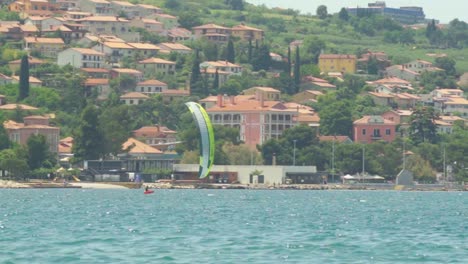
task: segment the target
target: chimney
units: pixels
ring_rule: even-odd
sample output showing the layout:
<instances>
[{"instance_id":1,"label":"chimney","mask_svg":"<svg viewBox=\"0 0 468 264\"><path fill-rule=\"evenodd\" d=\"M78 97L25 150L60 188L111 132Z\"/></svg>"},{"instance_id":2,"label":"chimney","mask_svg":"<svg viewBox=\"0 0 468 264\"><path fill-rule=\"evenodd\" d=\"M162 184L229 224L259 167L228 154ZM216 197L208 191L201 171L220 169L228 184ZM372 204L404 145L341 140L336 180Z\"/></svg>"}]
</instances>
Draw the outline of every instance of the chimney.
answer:
<instances>
[{"instance_id":1,"label":"chimney","mask_svg":"<svg viewBox=\"0 0 468 264\"><path fill-rule=\"evenodd\" d=\"M272 166L276 166L276 153L273 153L272 160Z\"/></svg>"},{"instance_id":2,"label":"chimney","mask_svg":"<svg viewBox=\"0 0 468 264\"><path fill-rule=\"evenodd\" d=\"M218 107L222 107L223 105L223 96L220 94L218 94L217 97L217 105Z\"/></svg>"},{"instance_id":3,"label":"chimney","mask_svg":"<svg viewBox=\"0 0 468 264\"><path fill-rule=\"evenodd\" d=\"M234 105L235 103L235 97L236 96L232 95L228 98L230 98L230 104Z\"/></svg>"}]
</instances>

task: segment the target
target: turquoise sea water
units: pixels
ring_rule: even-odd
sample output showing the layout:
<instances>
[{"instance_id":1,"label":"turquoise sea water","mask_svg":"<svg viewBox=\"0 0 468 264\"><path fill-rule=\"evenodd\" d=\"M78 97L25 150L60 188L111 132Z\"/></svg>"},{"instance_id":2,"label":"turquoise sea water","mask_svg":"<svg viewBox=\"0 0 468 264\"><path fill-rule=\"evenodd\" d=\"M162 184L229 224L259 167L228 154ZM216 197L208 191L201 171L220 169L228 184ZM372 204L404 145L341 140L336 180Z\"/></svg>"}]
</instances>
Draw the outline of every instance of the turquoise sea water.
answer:
<instances>
[{"instance_id":1,"label":"turquoise sea water","mask_svg":"<svg viewBox=\"0 0 468 264\"><path fill-rule=\"evenodd\" d=\"M0 189L0 263L285 263L468 263L468 193L454 192L334 191L182 190L157 190L153 195L143 195L142 190L114 190L40 189L26 190Z\"/></svg>"}]
</instances>

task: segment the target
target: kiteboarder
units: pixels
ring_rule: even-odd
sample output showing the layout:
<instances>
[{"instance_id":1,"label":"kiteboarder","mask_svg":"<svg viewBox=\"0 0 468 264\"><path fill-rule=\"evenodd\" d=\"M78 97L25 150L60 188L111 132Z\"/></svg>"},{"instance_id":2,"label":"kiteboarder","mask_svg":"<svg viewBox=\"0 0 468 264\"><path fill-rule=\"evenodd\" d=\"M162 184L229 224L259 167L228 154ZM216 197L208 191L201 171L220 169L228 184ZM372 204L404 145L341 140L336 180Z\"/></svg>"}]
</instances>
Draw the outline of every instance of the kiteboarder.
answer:
<instances>
[{"instance_id":1,"label":"kiteboarder","mask_svg":"<svg viewBox=\"0 0 468 264\"><path fill-rule=\"evenodd\" d=\"M189 109L192 115L195 120L197 125L200 132L201 149L200 150L200 161L199 178L203 178L207 177L210 171L213 164L215 147L214 134L213 128L208 115L202 106L197 103L193 102L187 102L186 105Z\"/></svg>"}]
</instances>

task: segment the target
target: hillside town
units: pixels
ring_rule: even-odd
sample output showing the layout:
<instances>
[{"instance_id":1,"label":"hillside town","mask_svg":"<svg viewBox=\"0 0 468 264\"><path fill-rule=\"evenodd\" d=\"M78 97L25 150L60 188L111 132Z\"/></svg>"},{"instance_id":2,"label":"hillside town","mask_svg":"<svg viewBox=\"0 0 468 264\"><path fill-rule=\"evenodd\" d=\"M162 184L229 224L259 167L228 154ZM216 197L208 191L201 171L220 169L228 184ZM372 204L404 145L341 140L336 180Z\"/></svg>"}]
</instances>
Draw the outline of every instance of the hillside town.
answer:
<instances>
[{"instance_id":1,"label":"hillside town","mask_svg":"<svg viewBox=\"0 0 468 264\"><path fill-rule=\"evenodd\" d=\"M215 129L218 156L208 182L219 183L268 184L337 182L355 179L371 182L394 182L398 173L408 168L420 182L464 181L468 177L464 166L466 146L460 142L467 137L468 103L465 92L468 88L468 72L461 72L456 66L457 61L438 48L420 58L402 59L372 45L347 54L315 36L292 34L286 45L271 42L275 30L246 21L223 23L218 19L191 20L185 12L179 17L167 0L164 6L149 5L142 1L76 0L17 0L3 2L0 24L1 59L0 74L0 116L4 132L0 132L0 177L51 179L60 175L71 175L90 181L133 181L141 177L146 181L165 179L197 180L198 160L196 129L183 103L194 100L204 107ZM447 26L425 18L423 8L400 8L400 14L378 2L368 8L344 8L332 19L328 13L323 20L336 19L344 24L351 17L364 13L372 17L399 14L391 20L402 33L396 44L404 48L415 46L417 41L404 39L404 32L421 32L411 38L422 38L439 46L435 34ZM390 43L393 30L383 37ZM342 178L350 174L362 175L358 178ZM236 1L226 1L229 8Z\"/></svg>"}]
</instances>

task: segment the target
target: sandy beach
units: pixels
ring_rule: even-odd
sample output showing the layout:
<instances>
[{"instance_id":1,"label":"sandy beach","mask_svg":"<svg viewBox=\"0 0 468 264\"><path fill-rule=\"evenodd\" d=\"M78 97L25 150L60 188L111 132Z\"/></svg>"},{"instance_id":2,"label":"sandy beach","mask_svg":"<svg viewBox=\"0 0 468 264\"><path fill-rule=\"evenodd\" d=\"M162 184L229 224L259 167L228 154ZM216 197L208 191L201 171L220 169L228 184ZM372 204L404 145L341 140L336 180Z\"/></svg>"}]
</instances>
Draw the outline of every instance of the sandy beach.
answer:
<instances>
[{"instance_id":1,"label":"sandy beach","mask_svg":"<svg viewBox=\"0 0 468 264\"><path fill-rule=\"evenodd\" d=\"M82 182L74 182L69 184L72 186L78 186L84 189L128 189L127 187L118 185L104 183L100 183Z\"/></svg>"},{"instance_id":2,"label":"sandy beach","mask_svg":"<svg viewBox=\"0 0 468 264\"><path fill-rule=\"evenodd\" d=\"M8 180L0 180L0 188L62 188L64 183L46 182L34 182L22 183L14 181ZM79 182L72 182L67 184L67 188L72 188L95 189L128 189L127 187L115 184L103 183Z\"/></svg>"},{"instance_id":3,"label":"sandy beach","mask_svg":"<svg viewBox=\"0 0 468 264\"><path fill-rule=\"evenodd\" d=\"M29 188L29 186L24 184L19 183L14 181L6 180L0 180L0 188Z\"/></svg>"}]
</instances>

